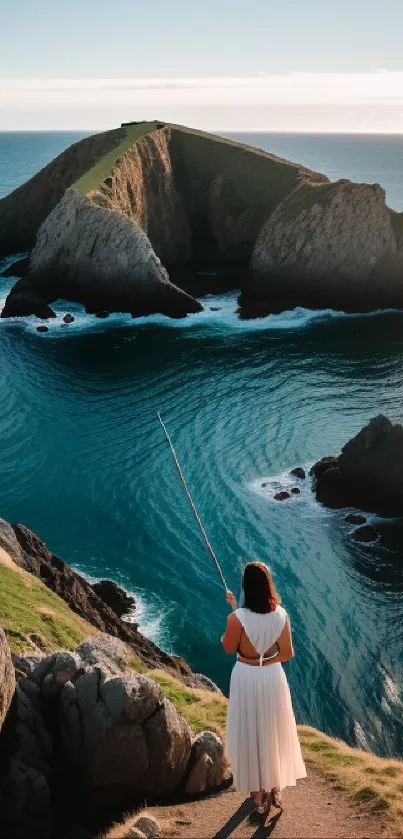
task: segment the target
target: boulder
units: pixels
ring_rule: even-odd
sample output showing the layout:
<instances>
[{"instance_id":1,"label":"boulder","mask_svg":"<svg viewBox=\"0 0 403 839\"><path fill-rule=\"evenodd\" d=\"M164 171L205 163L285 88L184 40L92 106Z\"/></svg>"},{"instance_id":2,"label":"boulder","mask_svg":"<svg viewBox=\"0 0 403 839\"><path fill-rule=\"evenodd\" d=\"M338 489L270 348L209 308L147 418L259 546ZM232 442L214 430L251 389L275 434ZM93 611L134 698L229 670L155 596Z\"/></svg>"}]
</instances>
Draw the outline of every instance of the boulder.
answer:
<instances>
[{"instance_id":1,"label":"boulder","mask_svg":"<svg viewBox=\"0 0 403 839\"><path fill-rule=\"evenodd\" d=\"M301 493L301 491L299 487L292 487L290 491L292 495L300 495Z\"/></svg>"},{"instance_id":2,"label":"boulder","mask_svg":"<svg viewBox=\"0 0 403 839\"><path fill-rule=\"evenodd\" d=\"M31 257L28 278L23 281L34 296L39 288L49 302L60 297L81 302L92 311L128 312L135 316L157 312L174 317L182 317L191 312L202 311L202 305L171 283L166 271L157 257L146 234L127 215L97 205L74 189L69 188L40 227ZM14 297L18 294L20 314L35 314L30 298L21 300L17 285L8 296L3 313L4 318L15 309Z\"/></svg>"},{"instance_id":3,"label":"boulder","mask_svg":"<svg viewBox=\"0 0 403 839\"><path fill-rule=\"evenodd\" d=\"M191 737L189 727L170 702L164 698L160 687L150 679L141 675L127 675L110 678L98 667L81 674L60 690L60 723L64 746L68 759L80 777L86 799L94 809L105 813L122 812L142 800L144 796L155 798L174 792L178 787L186 769L191 749Z\"/></svg>"},{"instance_id":4,"label":"boulder","mask_svg":"<svg viewBox=\"0 0 403 839\"><path fill-rule=\"evenodd\" d=\"M358 184L344 181L311 185L301 181L295 190L280 204L263 226L255 244L250 265L251 274L242 290L241 307L254 306L254 313L266 314L277 309L277 303L281 302L283 308L292 308L299 305L320 308L335 308L350 311L367 311L380 308L403 307L403 216L386 207L384 190L377 184Z\"/></svg>"},{"instance_id":5,"label":"boulder","mask_svg":"<svg viewBox=\"0 0 403 839\"><path fill-rule=\"evenodd\" d=\"M44 325L39 325L41 326L36 327L36 331L42 333L46 333L49 331L48 327Z\"/></svg>"},{"instance_id":6,"label":"boulder","mask_svg":"<svg viewBox=\"0 0 403 839\"><path fill-rule=\"evenodd\" d=\"M92 585L93 589L99 598L105 603L120 617L134 609L136 604L135 598L127 593L124 589L111 580L102 580Z\"/></svg>"},{"instance_id":7,"label":"boulder","mask_svg":"<svg viewBox=\"0 0 403 839\"><path fill-rule=\"evenodd\" d=\"M302 480L306 478L306 474L305 470L301 467L296 467L290 471L290 475L294 477L296 477Z\"/></svg>"},{"instance_id":8,"label":"boulder","mask_svg":"<svg viewBox=\"0 0 403 839\"><path fill-rule=\"evenodd\" d=\"M63 318L63 322L66 324L70 324L74 322L75 319L74 316L69 313L66 313Z\"/></svg>"},{"instance_id":9,"label":"boulder","mask_svg":"<svg viewBox=\"0 0 403 839\"><path fill-rule=\"evenodd\" d=\"M209 731L204 731L193 741L190 763L190 769L187 780L186 787L186 792L191 795L198 795L221 786L225 778L227 768L227 764L225 759L223 743L217 735Z\"/></svg>"},{"instance_id":10,"label":"boulder","mask_svg":"<svg viewBox=\"0 0 403 839\"><path fill-rule=\"evenodd\" d=\"M289 492L285 490L282 490L278 492L273 496L275 500L280 502L288 499L291 497Z\"/></svg>"},{"instance_id":11,"label":"boulder","mask_svg":"<svg viewBox=\"0 0 403 839\"><path fill-rule=\"evenodd\" d=\"M3 724L10 706L14 694L15 686L14 668L12 662L11 655L7 640L1 625L0 628L0 730Z\"/></svg>"},{"instance_id":12,"label":"boulder","mask_svg":"<svg viewBox=\"0 0 403 839\"><path fill-rule=\"evenodd\" d=\"M385 515L398 516L403 515L403 425L394 424L382 414L371 420L357 435L344 446L339 456L321 459L312 469L313 481L313 488L319 501L332 508L352 507Z\"/></svg>"}]
</instances>

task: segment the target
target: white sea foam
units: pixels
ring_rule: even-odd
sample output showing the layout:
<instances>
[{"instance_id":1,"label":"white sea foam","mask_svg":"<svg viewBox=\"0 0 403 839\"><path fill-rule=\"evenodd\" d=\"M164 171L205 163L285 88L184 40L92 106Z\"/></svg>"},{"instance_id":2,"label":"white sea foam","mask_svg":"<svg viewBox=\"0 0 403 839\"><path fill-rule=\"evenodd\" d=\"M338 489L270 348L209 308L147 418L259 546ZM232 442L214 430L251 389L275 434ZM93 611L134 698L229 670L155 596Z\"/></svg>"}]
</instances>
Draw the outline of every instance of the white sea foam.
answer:
<instances>
[{"instance_id":1,"label":"white sea foam","mask_svg":"<svg viewBox=\"0 0 403 839\"><path fill-rule=\"evenodd\" d=\"M256 332L304 329L316 323L325 323L338 319L348 319L360 317L375 317L385 314L385 311L362 314L349 314L329 309L316 310L298 307L262 318L247 320L242 320L237 313L238 305L238 296L237 291L223 294L209 295L199 299L205 309L201 312L177 320L158 314L133 319L129 314L112 314L104 320L86 313L81 304L60 300L51 305L58 317L45 322L49 332L37 333L37 327L44 322L35 317L8 319L2 322L3 328L11 326L20 328L36 334L40 338L61 338L84 332L103 332L112 328L128 328L150 326L157 326L178 330L188 330L192 328L223 331ZM7 294L15 282L15 278L2 281L0 289L0 309L3 307ZM75 317L74 323L67 325L63 323L63 316L69 312Z\"/></svg>"},{"instance_id":2,"label":"white sea foam","mask_svg":"<svg viewBox=\"0 0 403 839\"><path fill-rule=\"evenodd\" d=\"M269 476L261 476L250 481L248 485L251 490L267 500L277 504L278 502L274 500L274 495L278 492L284 490L289 491L294 487L300 488L300 494L291 496L290 500L294 501L306 497L310 498L312 497L310 480L301 480L290 474L290 470L294 467L290 466L290 468L278 474ZM307 464L303 466L307 475L312 464Z\"/></svg>"}]
</instances>

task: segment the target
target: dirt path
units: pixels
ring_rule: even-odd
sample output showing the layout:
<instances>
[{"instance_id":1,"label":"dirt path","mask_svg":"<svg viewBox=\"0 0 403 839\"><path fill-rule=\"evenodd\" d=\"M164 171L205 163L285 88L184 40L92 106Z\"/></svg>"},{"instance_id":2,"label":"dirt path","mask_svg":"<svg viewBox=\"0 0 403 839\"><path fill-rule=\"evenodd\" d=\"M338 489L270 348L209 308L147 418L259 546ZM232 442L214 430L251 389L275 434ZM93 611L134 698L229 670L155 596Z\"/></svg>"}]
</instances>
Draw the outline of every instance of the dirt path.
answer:
<instances>
[{"instance_id":1,"label":"dirt path","mask_svg":"<svg viewBox=\"0 0 403 839\"><path fill-rule=\"evenodd\" d=\"M363 839L382 836L383 824L378 816L373 816L348 800L347 794L333 788L319 776L310 773L307 779L298 783L297 787L285 790L283 795L284 809L282 813L272 808L264 826L249 825L248 818L250 803L244 796L230 790L215 796L170 808L166 813L160 807L157 818L161 821L167 818L169 825L165 835L183 839L250 839L265 839L270 836L280 839L293 839L297 837L308 839Z\"/></svg>"}]
</instances>

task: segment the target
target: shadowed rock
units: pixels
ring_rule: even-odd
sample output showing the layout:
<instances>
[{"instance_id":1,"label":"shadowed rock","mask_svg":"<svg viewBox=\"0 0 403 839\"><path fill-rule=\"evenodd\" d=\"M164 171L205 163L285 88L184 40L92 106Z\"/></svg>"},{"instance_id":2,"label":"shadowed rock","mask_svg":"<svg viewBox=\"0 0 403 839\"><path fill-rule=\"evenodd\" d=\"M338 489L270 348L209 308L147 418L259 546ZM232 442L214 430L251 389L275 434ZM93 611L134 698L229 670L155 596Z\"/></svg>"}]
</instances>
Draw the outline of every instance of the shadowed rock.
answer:
<instances>
[{"instance_id":1,"label":"shadowed rock","mask_svg":"<svg viewBox=\"0 0 403 839\"><path fill-rule=\"evenodd\" d=\"M174 317L182 317L191 312L202 311L202 305L171 283L146 234L125 215L99 207L75 190L69 189L44 222L38 232L35 248L31 255L29 275L27 281L32 297L17 286L10 291L3 312L3 317L15 316L17 310L20 315L38 314L45 317L37 302L39 294L49 302L61 297L79 301L92 311L104 310L130 313L135 316L146 315L156 312Z\"/></svg>"},{"instance_id":2,"label":"shadowed rock","mask_svg":"<svg viewBox=\"0 0 403 839\"><path fill-rule=\"evenodd\" d=\"M403 425L393 423L382 414L371 420L357 435L344 446L339 456L326 458L316 463L311 471L313 478L313 486L317 499L327 506L335 508L353 507L386 515L399 516L403 515Z\"/></svg>"},{"instance_id":3,"label":"shadowed rock","mask_svg":"<svg viewBox=\"0 0 403 839\"><path fill-rule=\"evenodd\" d=\"M13 697L15 688L15 684L14 669L12 663L10 650L2 627L0 625L0 730L5 719Z\"/></svg>"},{"instance_id":4,"label":"shadowed rock","mask_svg":"<svg viewBox=\"0 0 403 839\"><path fill-rule=\"evenodd\" d=\"M105 603L120 617L128 613L129 611L134 609L136 604L135 598L127 593L124 589L111 580L102 580L92 585L93 589L99 598Z\"/></svg>"}]
</instances>

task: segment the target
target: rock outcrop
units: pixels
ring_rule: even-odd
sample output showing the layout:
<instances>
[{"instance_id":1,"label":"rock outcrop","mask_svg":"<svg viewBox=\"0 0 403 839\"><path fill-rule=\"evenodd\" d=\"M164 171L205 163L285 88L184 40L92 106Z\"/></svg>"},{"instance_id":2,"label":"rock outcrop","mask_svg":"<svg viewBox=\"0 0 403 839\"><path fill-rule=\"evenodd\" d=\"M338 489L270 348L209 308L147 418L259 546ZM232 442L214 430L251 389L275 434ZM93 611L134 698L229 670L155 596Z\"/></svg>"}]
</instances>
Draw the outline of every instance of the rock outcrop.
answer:
<instances>
[{"instance_id":1,"label":"rock outcrop","mask_svg":"<svg viewBox=\"0 0 403 839\"><path fill-rule=\"evenodd\" d=\"M169 670L188 685L206 687L202 677L200 681L183 659L166 653L141 634L135 624L123 621L95 592L92 586L80 575L58 557L53 554L39 537L23 525L17 523L12 530L10 526L3 528L4 538L13 548L15 561L27 571L33 574L66 602L71 609L100 631L116 637L128 644L139 658L149 667L161 667ZM0 538L3 531L0 526Z\"/></svg>"},{"instance_id":2,"label":"rock outcrop","mask_svg":"<svg viewBox=\"0 0 403 839\"><path fill-rule=\"evenodd\" d=\"M63 835L77 835L73 826L79 824L92 836L112 821L146 800L150 803L172 795L183 795L187 784L189 793L208 791L222 784L226 770L223 745L219 737L207 730L193 740L190 728L154 680L130 670L130 650L120 641L104 634L83 641L73 652L61 651L45 656L13 656L18 679L15 707L5 765L0 773L0 796L2 804L2 820L0 835L15 837L51 837L63 820Z\"/></svg>"},{"instance_id":3,"label":"rock outcrop","mask_svg":"<svg viewBox=\"0 0 403 839\"><path fill-rule=\"evenodd\" d=\"M332 456L324 458L314 465L311 471L313 478L313 488L319 501L332 508L353 507L385 515L398 516L403 515L403 425L393 423L382 414L371 420L358 434L344 446L339 456Z\"/></svg>"},{"instance_id":4,"label":"rock outcrop","mask_svg":"<svg viewBox=\"0 0 403 839\"><path fill-rule=\"evenodd\" d=\"M92 587L97 596L119 617L126 615L130 610L132 613L135 608L136 604L135 598L127 593L124 589L111 580L102 580L92 585Z\"/></svg>"},{"instance_id":5,"label":"rock outcrop","mask_svg":"<svg viewBox=\"0 0 403 839\"><path fill-rule=\"evenodd\" d=\"M145 233L127 215L99 207L73 189L69 189L44 222L38 232L36 244L31 256L28 280L23 281L10 292L1 317L35 314L41 317L41 306L35 301L43 299L44 305L60 297L82 302L90 313L100 310L128 312L135 316L145 315L156 312L173 317L181 317L190 312L201 311L202 307L197 301L172 284ZM26 290L27 283L33 293L34 300L27 299Z\"/></svg>"},{"instance_id":6,"label":"rock outcrop","mask_svg":"<svg viewBox=\"0 0 403 839\"><path fill-rule=\"evenodd\" d=\"M14 669L12 664L11 655L7 640L4 634L2 627L0 625L0 730L1 730L11 703L14 694L15 686Z\"/></svg>"},{"instance_id":7,"label":"rock outcrop","mask_svg":"<svg viewBox=\"0 0 403 839\"><path fill-rule=\"evenodd\" d=\"M311 186L302 184L278 206L262 229L256 242L250 265L251 275L241 292L244 309L254 309L257 315L296 305L335 308L351 311L365 311L379 308L403 306L403 223L402 216L389 210L385 203L385 192L379 185L355 184L348 181L340 181L336 183Z\"/></svg>"}]
</instances>

